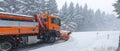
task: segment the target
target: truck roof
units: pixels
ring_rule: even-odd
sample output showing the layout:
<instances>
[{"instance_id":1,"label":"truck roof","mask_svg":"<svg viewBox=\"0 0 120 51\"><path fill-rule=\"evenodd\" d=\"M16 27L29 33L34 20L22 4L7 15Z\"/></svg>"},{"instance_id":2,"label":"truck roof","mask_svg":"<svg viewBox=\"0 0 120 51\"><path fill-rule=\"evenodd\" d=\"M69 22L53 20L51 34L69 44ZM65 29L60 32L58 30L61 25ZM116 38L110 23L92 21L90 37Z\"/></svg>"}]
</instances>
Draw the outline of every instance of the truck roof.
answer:
<instances>
[{"instance_id":1,"label":"truck roof","mask_svg":"<svg viewBox=\"0 0 120 51\"><path fill-rule=\"evenodd\" d=\"M1 14L5 14L17 16L23 16L28 17L32 17L34 16L27 15L19 14L13 13L1 12L0 13Z\"/></svg>"},{"instance_id":2,"label":"truck roof","mask_svg":"<svg viewBox=\"0 0 120 51\"><path fill-rule=\"evenodd\" d=\"M0 12L0 19L5 20L10 20L23 21L34 21L35 20L33 16L23 15L18 14L8 13Z\"/></svg>"}]
</instances>

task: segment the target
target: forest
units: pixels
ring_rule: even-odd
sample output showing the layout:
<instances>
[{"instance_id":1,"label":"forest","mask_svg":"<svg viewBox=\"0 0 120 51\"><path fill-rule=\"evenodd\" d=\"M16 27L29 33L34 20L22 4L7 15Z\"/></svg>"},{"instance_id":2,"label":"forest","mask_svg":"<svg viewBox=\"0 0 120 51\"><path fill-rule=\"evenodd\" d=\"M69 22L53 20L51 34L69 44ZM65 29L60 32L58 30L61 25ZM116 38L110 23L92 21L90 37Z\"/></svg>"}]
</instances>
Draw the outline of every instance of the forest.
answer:
<instances>
[{"instance_id":1,"label":"forest","mask_svg":"<svg viewBox=\"0 0 120 51\"><path fill-rule=\"evenodd\" d=\"M12 0L14 1L8 0L2 0L4 1L0 1L0 12L14 13L26 15L34 16L35 13L41 13L47 11L49 11L51 15L55 15L59 17L61 20L61 24L62 28L61 28L62 30L77 31L114 31L112 30L117 31L119 31L120 29L120 21L119 17L117 17L113 14L109 14L105 12L100 10L101 9L96 10L96 11L88 7L86 3L84 6L79 5L79 3L75 4L72 2L69 4L68 5L66 1L63 6L61 7L63 8L58 8L58 6L56 0L28 0L30 1L24 0ZM118 5L118 3L116 3L112 6L114 6L117 8L116 11L118 11L119 8L120 11L120 9L120 8L117 7ZM120 14L120 12L119 10L118 14ZM120 7L120 3L119 5Z\"/></svg>"}]
</instances>

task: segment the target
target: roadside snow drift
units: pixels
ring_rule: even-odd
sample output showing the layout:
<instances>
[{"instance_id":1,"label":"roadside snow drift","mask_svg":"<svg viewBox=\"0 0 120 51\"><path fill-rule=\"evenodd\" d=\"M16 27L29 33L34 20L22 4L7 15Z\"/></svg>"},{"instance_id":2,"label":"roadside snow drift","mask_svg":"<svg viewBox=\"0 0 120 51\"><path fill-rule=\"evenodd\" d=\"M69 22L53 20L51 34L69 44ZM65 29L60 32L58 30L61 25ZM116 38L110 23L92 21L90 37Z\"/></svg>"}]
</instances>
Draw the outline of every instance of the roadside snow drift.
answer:
<instances>
[{"instance_id":1,"label":"roadside snow drift","mask_svg":"<svg viewBox=\"0 0 120 51\"><path fill-rule=\"evenodd\" d=\"M118 46L119 36L120 32L118 31L113 31L115 32L111 31L107 32L106 31L104 32L75 32L71 34L71 38L67 41L62 43L50 45L51 46L41 47L37 49L29 50L32 51L115 51L116 50Z\"/></svg>"}]
</instances>

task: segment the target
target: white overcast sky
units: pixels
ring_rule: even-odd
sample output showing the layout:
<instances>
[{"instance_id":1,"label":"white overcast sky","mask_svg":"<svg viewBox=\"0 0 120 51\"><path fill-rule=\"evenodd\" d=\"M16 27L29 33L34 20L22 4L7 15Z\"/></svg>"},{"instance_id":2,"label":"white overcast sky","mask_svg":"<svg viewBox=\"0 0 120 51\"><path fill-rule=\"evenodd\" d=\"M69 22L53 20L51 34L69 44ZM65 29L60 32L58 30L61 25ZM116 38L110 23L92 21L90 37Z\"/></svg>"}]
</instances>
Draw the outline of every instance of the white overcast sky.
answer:
<instances>
[{"instance_id":1,"label":"white overcast sky","mask_svg":"<svg viewBox=\"0 0 120 51\"><path fill-rule=\"evenodd\" d=\"M86 4L87 4L89 8L96 10L99 9L106 12L107 13L111 14L112 12L113 14L114 7L112 6L114 2L115 4L116 0L56 0L58 4L58 6L59 10L66 1L69 5L70 2L76 3L74 4L78 3L83 6Z\"/></svg>"}]
</instances>

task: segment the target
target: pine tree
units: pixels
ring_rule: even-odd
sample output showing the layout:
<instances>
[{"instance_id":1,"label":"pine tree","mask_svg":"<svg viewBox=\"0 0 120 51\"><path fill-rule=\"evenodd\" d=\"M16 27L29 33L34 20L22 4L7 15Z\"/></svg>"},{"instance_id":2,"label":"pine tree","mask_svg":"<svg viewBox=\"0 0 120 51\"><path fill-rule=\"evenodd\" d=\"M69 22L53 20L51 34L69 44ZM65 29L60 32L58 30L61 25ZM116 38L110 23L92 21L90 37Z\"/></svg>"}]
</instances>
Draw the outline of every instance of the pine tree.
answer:
<instances>
[{"instance_id":1,"label":"pine tree","mask_svg":"<svg viewBox=\"0 0 120 51\"><path fill-rule=\"evenodd\" d=\"M73 23L74 15L75 17L74 12L74 8L75 10L73 2L71 2L68 8L67 13L68 11L68 17L67 15L68 19L67 17L66 22L67 26L72 30L70 31L74 31L76 24L74 21Z\"/></svg>"},{"instance_id":2,"label":"pine tree","mask_svg":"<svg viewBox=\"0 0 120 51\"><path fill-rule=\"evenodd\" d=\"M38 7L39 3L36 3L40 0L28 0L30 1L24 0L20 0L21 4L22 2L21 6L22 6L18 12L17 10L17 13L22 14L30 15L34 15L35 13L39 11L40 7L39 5Z\"/></svg>"},{"instance_id":3,"label":"pine tree","mask_svg":"<svg viewBox=\"0 0 120 51\"><path fill-rule=\"evenodd\" d=\"M98 17L99 16L100 17L101 16L101 12L99 8L95 13L95 16Z\"/></svg>"},{"instance_id":4,"label":"pine tree","mask_svg":"<svg viewBox=\"0 0 120 51\"><path fill-rule=\"evenodd\" d=\"M69 15L68 14L69 20L68 18L67 22L67 24L70 20L71 22L74 16L74 5L72 1L69 6L67 11Z\"/></svg>"},{"instance_id":5,"label":"pine tree","mask_svg":"<svg viewBox=\"0 0 120 51\"><path fill-rule=\"evenodd\" d=\"M49 7L48 5L50 13L54 15L58 15L58 12L56 0L49 0L49 3L48 1Z\"/></svg>"},{"instance_id":6,"label":"pine tree","mask_svg":"<svg viewBox=\"0 0 120 51\"><path fill-rule=\"evenodd\" d=\"M40 0L40 10L41 12L45 12L46 10L46 1L44 0Z\"/></svg>"},{"instance_id":7,"label":"pine tree","mask_svg":"<svg viewBox=\"0 0 120 51\"><path fill-rule=\"evenodd\" d=\"M21 3L15 0L12 1L8 0L4 0L2 3L2 5L0 5L1 8L5 10L0 10L3 12L15 13L17 11L15 10L20 10L17 5L19 4L17 3Z\"/></svg>"},{"instance_id":8,"label":"pine tree","mask_svg":"<svg viewBox=\"0 0 120 51\"><path fill-rule=\"evenodd\" d=\"M59 16L63 22L65 19L66 19L68 14L67 9L67 3L65 1L65 3L60 11Z\"/></svg>"},{"instance_id":9,"label":"pine tree","mask_svg":"<svg viewBox=\"0 0 120 51\"><path fill-rule=\"evenodd\" d=\"M80 29L80 27L83 21L83 17L81 16L80 11L81 11L78 3L77 2L74 13L73 22L77 23L76 24L75 28L78 28L73 30L75 31L79 31Z\"/></svg>"},{"instance_id":10,"label":"pine tree","mask_svg":"<svg viewBox=\"0 0 120 51\"><path fill-rule=\"evenodd\" d=\"M69 7L67 7L67 3L65 1L65 3L59 13L60 13L59 16L60 17L62 21L63 29L66 29L66 26L68 29L68 26L70 30L73 31L76 25L76 23L72 20L76 19L74 17L75 13L74 15L74 6L72 2L70 3Z\"/></svg>"},{"instance_id":11,"label":"pine tree","mask_svg":"<svg viewBox=\"0 0 120 51\"><path fill-rule=\"evenodd\" d=\"M67 12L68 8L66 1L65 4L61 7L63 8L59 10L59 16L61 20L62 25L62 29L66 29L66 24L67 26L66 22L65 22L68 17L67 18L68 14L68 10Z\"/></svg>"},{"instance_id":12,"label":"pine tree","mask_svg":"<svg viewBox=\"0 0 120 51\"><path fill-rule=\"evenodd\" d=\"M2 7L0 4L0 7L4 9L3 13L4 12L15 13L29 15L34 15L37 11L38 13L39 8L40 10L39 1L41 0L28 0L30 1L24 0L11 0L13 1L9 0L5 0L3 1L4 5ZM1 9L1 11L2 11L2 10Z\"/></svg>"},{"instance_id":13,"label":"pine tree","mask_svg":"<svg viewBox=\"0 0 120 51\"><path fill-rule=\"evenodd\" d=\"M85 17L87 17L88 13L89 15L88 11L88 7L86 3L82 11L82 15Z\"/></svg>"},{"instance_id":14,"label":"pine tree","mask_svg":"<svg viewBox=\"0 0 120 51\"><path fill-rule=\"evenodd\" d=\"M115 8L115 10L113 11L117 12L117 13L119 16L118 16L120 19L120 4L120 0L119 0L113 5Z\"/></svg>"}]
</instances>

